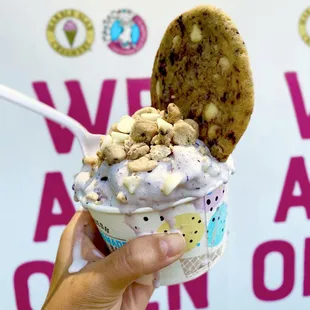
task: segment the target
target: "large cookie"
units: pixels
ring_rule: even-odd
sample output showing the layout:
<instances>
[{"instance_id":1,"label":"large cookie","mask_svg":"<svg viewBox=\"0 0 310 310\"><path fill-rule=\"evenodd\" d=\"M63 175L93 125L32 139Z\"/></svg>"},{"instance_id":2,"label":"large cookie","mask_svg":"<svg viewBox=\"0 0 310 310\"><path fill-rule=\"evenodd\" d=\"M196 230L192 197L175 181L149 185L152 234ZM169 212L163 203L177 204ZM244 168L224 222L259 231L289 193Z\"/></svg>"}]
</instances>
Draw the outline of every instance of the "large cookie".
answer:
<instances>
[{"instance_id":1,"label":"large cookie","mask_svg":"<svg viewBox=\"0 0 310 310\"><path fill-rule=\"evenodd\" d=\"M174 102L181 110L185 118L191 118L197 121L200 127L200 133L199 138L206 143L214 157L221 161L225 161L232 152L243 134L249 122L253 110L254 96L252 76L245 44L231 19L218 9L210 6L201 6L185 13L176 18L168 27L161 43L155 59L151 83L151 92L152 106L161 110L166 109L169 103Z\"/></svg>"}]
</instances>

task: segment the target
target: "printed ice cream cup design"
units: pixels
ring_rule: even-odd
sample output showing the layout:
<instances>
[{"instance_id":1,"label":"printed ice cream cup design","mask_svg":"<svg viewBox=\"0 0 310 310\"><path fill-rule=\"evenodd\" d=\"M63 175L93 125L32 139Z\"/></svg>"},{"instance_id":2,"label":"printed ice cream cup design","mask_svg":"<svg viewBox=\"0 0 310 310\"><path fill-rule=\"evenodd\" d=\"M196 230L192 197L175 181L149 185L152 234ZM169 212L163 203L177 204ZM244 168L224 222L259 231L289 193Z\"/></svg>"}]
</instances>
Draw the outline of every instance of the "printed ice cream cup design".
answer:
<instances>
[{"instance_id":1,"label":"printed ice cream cup design","mask_svg":"<svg viewBox=\"0 0 310 310\"><path fill-rule=\"evenodd\" d=\"M139 209L130 215L120 213L119 209L108 206L94 207L88 207L89 210L102 236L111 252L116 250L124 245L129 241L143 235L158 233L167 233L180 232L186 240L186 248L183 257L171 265L165 268L151 278L140 279L136 282L147 284L151 284L150 281L154 281L155 286L163 286L183 283L195 279L212 268L224 253L227 241L227 186L222 185L206 196L192 201L186 202L179 201L169 208L164 211L159 212L149 208L145 208Z\"/></svg>"},{"instance_id":2,"label":"printed ice cream cup design","mask_svg":"<svg viewBox=\"0 0 310 310\"><path fill-rule=\"evenodd\" d=\"M96 222L98 228L110 251L114 251L133 239L143 235L161 233L181 233L186 241L186 252L180 260L156 274L153 279L155 286L168 285L185 282L195 278L209 270L222 255L226 246L227 185L230 176L234 171L234 165L230 156L226 162L220 162L212 156L208 147L198 138L198 124L192 120L182 120L181 111L173 104L169 104L167 113L150 107L139 109L132 117L124 115L118 123L113 125L107 135L103 136L96 157L84 157L82 170L77 174L73 188L75 200L80 202L84 208L88 209ZM146 278L139 280L145 282Z\"/></svg>"}]
</instances>

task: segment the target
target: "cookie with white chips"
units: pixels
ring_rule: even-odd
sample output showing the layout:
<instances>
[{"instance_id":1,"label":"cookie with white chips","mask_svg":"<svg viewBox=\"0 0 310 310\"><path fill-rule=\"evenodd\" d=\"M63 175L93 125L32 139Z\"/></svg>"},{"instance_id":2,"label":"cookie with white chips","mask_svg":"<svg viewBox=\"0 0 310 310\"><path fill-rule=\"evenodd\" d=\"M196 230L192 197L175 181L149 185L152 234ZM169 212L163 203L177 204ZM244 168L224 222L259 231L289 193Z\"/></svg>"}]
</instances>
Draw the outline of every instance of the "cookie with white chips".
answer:
<instances>
[{"instance_id":1,"label":"cookie with white chips","mask_svg":"<svg viewBox=\"0 0 310 310\"><path fill-rule=\"evenodd\" d=\"M194 119L199 125L199 137L209 148L212 155L220 161L226 161L240 139L247 127L253 110L254 100L254 94L252 77L247 50L238 30L229 17L220 10L211 6L200 6L178 16L168 27L163 37L155 59L151 83L151 92L152 106L161 110L166 109L170 102L175 103L180 109L185 119Z\"/></svg>"}]
</instances>

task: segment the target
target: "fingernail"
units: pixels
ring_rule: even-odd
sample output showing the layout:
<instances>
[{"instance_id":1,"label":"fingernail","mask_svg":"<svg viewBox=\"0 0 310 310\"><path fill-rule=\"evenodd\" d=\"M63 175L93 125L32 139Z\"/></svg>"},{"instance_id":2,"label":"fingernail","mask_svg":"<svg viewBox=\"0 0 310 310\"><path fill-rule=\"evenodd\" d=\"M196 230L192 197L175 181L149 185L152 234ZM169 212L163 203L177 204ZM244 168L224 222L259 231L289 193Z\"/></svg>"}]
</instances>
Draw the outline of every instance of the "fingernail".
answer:
<instances>
[{"instance_id":1,"label":"fingernail","mask_svg":"<svg viewBox=\"0 0 310 310\"><path fill-rule=\"evenodd\" d=\"M173 257L183 252L183 251L185 247L185 241L183 237L179 234L178 233L174 233L174 234L165 235L161 237L160 242L160 246L163 254L168 257Z\"/></svg>"}]
</instances>

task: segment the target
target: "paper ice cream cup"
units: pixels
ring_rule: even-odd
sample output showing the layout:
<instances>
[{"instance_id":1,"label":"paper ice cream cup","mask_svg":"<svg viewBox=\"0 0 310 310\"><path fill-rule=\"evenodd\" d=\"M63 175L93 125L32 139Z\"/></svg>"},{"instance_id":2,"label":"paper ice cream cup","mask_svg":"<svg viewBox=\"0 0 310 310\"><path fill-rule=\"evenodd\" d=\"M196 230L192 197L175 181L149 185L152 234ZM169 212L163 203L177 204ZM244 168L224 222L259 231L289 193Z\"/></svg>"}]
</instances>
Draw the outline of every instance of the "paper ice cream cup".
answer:
<instances>
[{"instance_id":1,"label":"paper ice cream cup","mask_svg":"<svg viewBox=\"0 0 310 310\"><path fill-rule=\"evenodd\" d=\"M206 196L195 200L191 199L176 202L174 205L164 211L157 211L150 208L144 208L138 209L130 215L122 214L119 209L108 206L92 207L87 206L98 228L110 251L112 252L123 246L129 241L140 236L150 234L180 232L184 237L186 241L186 249L184 255L177 261L171 265L161 270L158 274L154 275L154 280L157 286L159 285L163 286L183 283L194 279L205 273L216 264L217 261L223 256L227 242L227 186L222 185ZM145 283L145 279L140 279L136 282Z\"/></svg>"}]
</instances>

